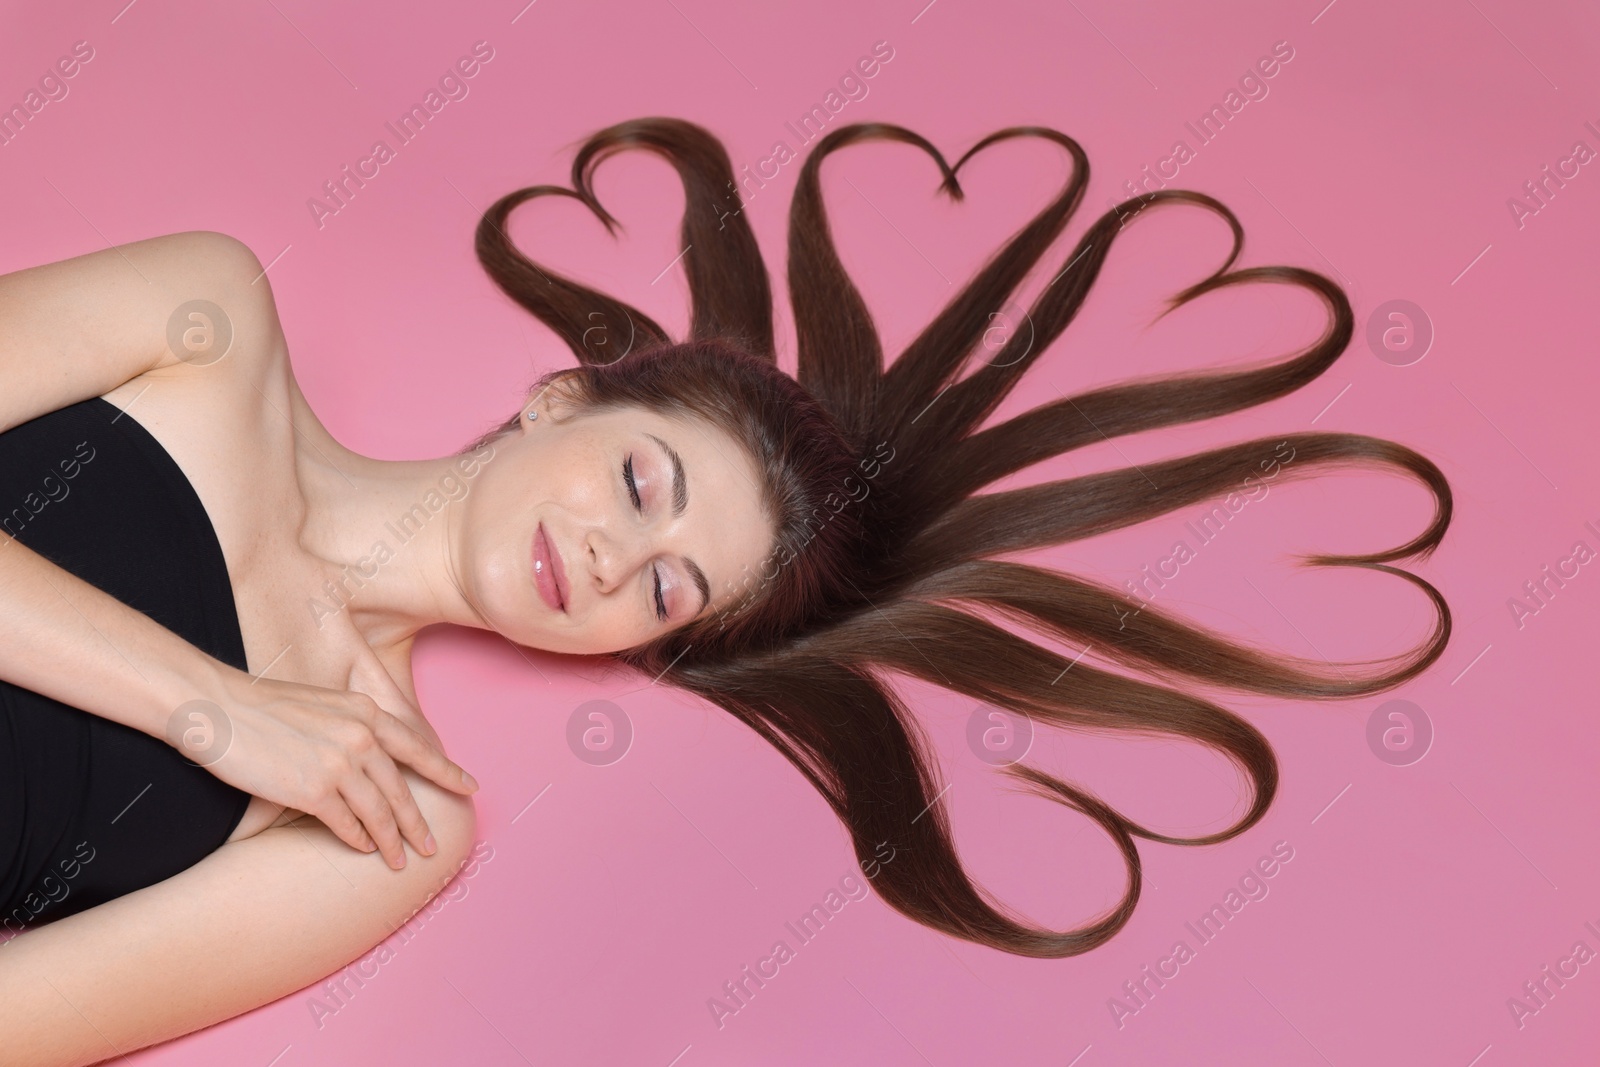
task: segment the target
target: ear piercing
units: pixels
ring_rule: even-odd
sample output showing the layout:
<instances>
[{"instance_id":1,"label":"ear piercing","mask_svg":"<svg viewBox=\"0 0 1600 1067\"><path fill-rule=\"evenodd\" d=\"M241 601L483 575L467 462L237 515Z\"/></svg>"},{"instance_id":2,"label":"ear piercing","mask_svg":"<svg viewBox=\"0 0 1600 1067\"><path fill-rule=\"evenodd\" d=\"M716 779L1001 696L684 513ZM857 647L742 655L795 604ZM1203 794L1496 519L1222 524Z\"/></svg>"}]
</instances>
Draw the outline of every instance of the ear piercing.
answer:
<instances>
[{"instance_id":1,"label":"ear piercing","mask_svg":"<svg viewBox=\"0 0 1600 1067\"><path fill-rule=\"evenodd\" d=\"M538 415L536 411L530 410L527 414L527 418L531 421L537 419Z\"/></svg>"}]
</instances>

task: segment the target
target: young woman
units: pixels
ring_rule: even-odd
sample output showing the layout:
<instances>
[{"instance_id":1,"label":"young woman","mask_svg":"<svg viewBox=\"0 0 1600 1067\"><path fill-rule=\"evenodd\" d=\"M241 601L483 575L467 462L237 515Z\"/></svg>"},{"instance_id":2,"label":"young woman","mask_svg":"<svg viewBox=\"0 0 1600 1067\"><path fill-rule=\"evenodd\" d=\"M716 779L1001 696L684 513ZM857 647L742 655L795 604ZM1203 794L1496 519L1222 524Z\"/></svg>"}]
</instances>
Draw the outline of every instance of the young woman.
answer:
<instances>
[{"instance_id":1,"label":"young woman","mask_svg":"<svg viewBox=\"0 0 1600 1067\"><path fill-rule=\"evenodd\" d=\"M1029 957L1067 957L1103 943L1129 919L1142 885L1134 837L1185 845L1227 841L1261 820L1275 794L1277 766L1266 739L1238 715L1169 684L1189 680L1293 698L1366 696L1415 677L1444 651L1449 609L1430 584L1387 563L1432 552L1450 521L1450 490L1435 464L1401 445L1353 433L1287 433L1158 463L1006 491L978 491L1035 462L1109 437L1222 415L1290 393L1323 373L1350 341L1353 317L1344 294L1324 276L1289 266L1231 270L1244 235L1232 212L1203 194L1172 190L1138 196L1092 223L997 351L993 317L1065 228L1089 180L1078 143L1050 129L1018 126L989 135L952 166L921 136L888 124L842 126L821 139L797 176L787 267L798 340L798 381L777 370L768 278L720 142L695 124L653 117L601 130L578 151L570 189L538 185L503 196L479 222L477 253L495 281L571 346L580 366L541 377L514 416L457 455L401 463L359 456L332 439L300 395L260 262L241 242L210 232L156 238L0 277L0 507L26 501L0 545L0 889L33 927L0 948L3 1062L83 1064L185 1033L303 988L367 951L445 884L471 848L475 783L447 758L417 706L408 663L414 634L435 621L491 629L520 644L562 652L606 654L720 705L774 744L834 807L882 898L910 918L952 935ZM1308 561L1381 570L1416 584L1438 612L1430 638L1376 670L1280 657L1206 632L1103 584L995 557L1112 530L1273 477L1357 462L1414 475L1436 501L1429 527L1392 551ZM1075 931L1040 930L1005 913L964 872L951 841L934 760L885 676L897 670L1047 723L1190 738L1226 754L1251 780L1252 804L1237 824L1200 838L1170 837L1138 825L1084 790L1021 763L1004 768L1034 791L1092 817L1122 849L1129 880L1120 904ZM1149 206L1182 202L1216 211L1236 238L1227 261L1170 303L1257 279L1303 287L1327 304L1331 326L1308 350L1265 367L1128 382L1050 403L988 429L978 428L1078 311L1118 233ZM887 367L870 315L835 253L821 196L820 161L851 142L887 138L927 151L957 199L956 171L975 151L1018 135L1049 139L1074 157L1072 179ZM641 311L542 269L509 243L502 226L515 206L538 195L572 195L613 226L590 186L598 162L629 146L662 154L685 183L684 258L693 303L690 339L677 343ZM980 608L1086 651L1069 660L967 609ZM396 515L413 515L400 549L385 532Z\"/></svg>"}]
</instances>

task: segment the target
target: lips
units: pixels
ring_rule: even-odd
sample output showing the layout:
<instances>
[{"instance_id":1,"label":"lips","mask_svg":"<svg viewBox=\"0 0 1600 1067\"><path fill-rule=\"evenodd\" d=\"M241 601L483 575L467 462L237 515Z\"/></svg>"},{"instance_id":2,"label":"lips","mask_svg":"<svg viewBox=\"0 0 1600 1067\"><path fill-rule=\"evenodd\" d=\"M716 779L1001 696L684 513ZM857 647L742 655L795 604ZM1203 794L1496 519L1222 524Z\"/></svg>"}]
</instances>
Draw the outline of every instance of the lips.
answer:
<instances>
[{"instance_id":1,"label":"lips","mask_svg":"<svg viewBox=\"0 0 1600 1067\"><path fill-rule=\"evenodd\" d=\"M541 597L552 610L566 612L568 589L561 558L540 522L533 543L533 575L535 584Z\"/></svg>"}]
</instances>

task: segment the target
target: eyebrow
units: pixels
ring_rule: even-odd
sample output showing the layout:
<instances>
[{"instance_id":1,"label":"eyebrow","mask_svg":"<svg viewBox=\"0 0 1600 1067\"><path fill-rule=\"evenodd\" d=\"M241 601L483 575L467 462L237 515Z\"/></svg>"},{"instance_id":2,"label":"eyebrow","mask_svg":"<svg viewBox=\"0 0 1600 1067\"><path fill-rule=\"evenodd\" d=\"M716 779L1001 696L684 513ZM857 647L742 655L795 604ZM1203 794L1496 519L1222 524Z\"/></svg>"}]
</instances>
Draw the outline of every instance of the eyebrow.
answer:
<instances>
[{"instance_id":1,"label":"eyebrow","mask_svg":"<svg viewBox=\"0 0 1600 1067\"><path fill-rule=\"evenodd\" d=\"M673 516L682 516L688 504L688 489L686 473L680 455L665 441L648 431L645 435L655 442L663 451L669 460L672 470L672 480ZM700 595L701 602L696 611L696 617L710 604L710 584L702 569L690 558L684 555L681 559Z\"/></svg>"}]
</instances>

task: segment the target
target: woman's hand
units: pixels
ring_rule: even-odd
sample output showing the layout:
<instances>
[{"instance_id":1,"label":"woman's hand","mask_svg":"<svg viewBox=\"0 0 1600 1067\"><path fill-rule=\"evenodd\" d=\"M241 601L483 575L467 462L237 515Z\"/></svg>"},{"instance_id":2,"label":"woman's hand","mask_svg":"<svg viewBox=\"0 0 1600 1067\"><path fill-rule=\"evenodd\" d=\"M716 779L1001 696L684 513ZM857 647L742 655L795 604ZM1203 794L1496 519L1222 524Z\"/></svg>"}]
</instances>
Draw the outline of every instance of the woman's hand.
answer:
<instances>
[{"instance_id":1,"label":"woman's hand","mask_svg":"<svg viewBox=\"0 0 1600 1067\"><path fill-rule=\"evenodd\" d=\"M396 763L403 763L444 788L464 795L477 791L477 783L430 740L365 694L261 677L228 668L219 674L215 700L192 700L177 709L166 739L179 752L231 785L272 802L316 816L339 838L361 851L381 850L391 868L406 865L402 836L423 856L434 852L431 833ZM397 690L386 697L404 702Z\"/></svg>"}]
</instances>

